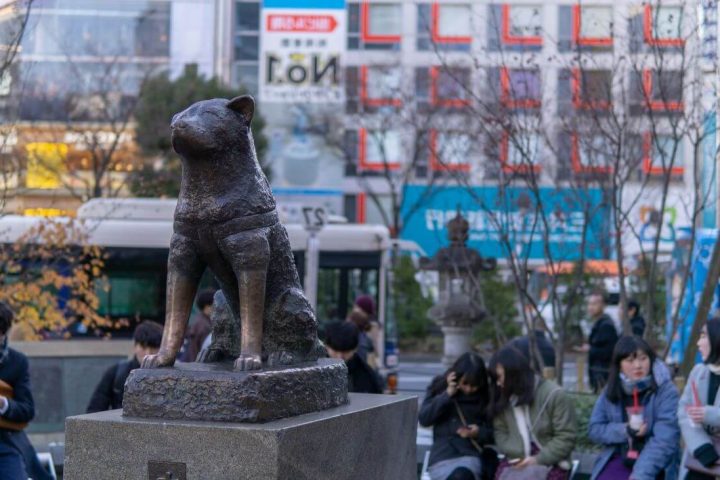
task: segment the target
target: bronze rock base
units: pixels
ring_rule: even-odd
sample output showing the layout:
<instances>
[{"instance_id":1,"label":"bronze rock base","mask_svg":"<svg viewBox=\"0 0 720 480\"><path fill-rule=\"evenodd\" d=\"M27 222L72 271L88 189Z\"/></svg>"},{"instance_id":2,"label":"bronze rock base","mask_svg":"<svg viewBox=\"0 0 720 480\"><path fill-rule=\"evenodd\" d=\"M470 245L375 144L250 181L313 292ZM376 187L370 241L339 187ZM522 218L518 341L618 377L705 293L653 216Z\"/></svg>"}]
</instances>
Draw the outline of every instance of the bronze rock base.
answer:
<instances>
[{"instance_id":1,"label":"bronze rock base","mask_svg":"<svg viewBox=\"0 0 720 480\"><path fill-rule=\"evenodd\" d=\"M132 371L126 382L123 403L123 416L159 419L234 422L264 422L323 410L347 403L348 397L347 368L342 360L320 359L315 362L304 363L290 367L270 368L246 372L234 371L232 362L222 363L180 363L171 368L139 369Z\"/></svg>"}]
</instances>

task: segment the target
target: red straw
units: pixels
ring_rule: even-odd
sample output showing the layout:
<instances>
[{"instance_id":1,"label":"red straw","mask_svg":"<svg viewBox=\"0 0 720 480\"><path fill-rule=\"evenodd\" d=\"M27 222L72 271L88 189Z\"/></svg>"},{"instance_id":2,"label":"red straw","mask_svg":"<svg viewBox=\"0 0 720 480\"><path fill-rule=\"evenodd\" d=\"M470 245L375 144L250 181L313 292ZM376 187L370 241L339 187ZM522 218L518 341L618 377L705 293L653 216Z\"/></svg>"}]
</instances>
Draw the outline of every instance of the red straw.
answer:
<instances>
[{"instance_id":1,"label":"red straw","mask_svg":"<svg viewBox=\"0 0 720 480\"><path fill-rule=\"evenodd\" d=\"M636 410L639 406L638 397L638 392L637 387L634 387L633 391L633 395L634 407Z\"/></svg>"},{"instance_id":2,"label":"red straw","mask_svg":"<svg viewBox=\"0 0 720 480\"><path fill-rule=\"evenodd\" d=\"M696 406L700 406L702 405L700 399L696 385L695 381L693 379L691 382L691 387L694 399L695 405Z\"/></svg>"}]
</instances>

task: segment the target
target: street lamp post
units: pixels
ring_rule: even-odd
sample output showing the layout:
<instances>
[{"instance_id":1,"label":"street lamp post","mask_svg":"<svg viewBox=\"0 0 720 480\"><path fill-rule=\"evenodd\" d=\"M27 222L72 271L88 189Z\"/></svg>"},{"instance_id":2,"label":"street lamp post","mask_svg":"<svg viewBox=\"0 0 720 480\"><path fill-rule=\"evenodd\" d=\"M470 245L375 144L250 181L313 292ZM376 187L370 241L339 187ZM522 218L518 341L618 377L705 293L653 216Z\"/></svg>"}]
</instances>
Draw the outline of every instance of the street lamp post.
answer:
<instances>
[{"instance_id":1,"label":"street lamp post","mask_svg":"<svg viewBox=\"0 0 720 480\"><path fill-rule=\"evenodd\" d=\"M428 317L439 324L444 335L444 353L442 361L446 365L450 365L461 355L471 349L470 340L473 325L484 318L485 312L478 300L480 293L477 275L480 271L493 270L496 266L495 259L482 257L477 251L467 247L469 224L458 209L456 216L447 225L450 245L441 249L431 258L422 258L419 265L422 270L438 271L439 275L439 298L437 304L429 309Z\"/></svg>"}]
</instances>

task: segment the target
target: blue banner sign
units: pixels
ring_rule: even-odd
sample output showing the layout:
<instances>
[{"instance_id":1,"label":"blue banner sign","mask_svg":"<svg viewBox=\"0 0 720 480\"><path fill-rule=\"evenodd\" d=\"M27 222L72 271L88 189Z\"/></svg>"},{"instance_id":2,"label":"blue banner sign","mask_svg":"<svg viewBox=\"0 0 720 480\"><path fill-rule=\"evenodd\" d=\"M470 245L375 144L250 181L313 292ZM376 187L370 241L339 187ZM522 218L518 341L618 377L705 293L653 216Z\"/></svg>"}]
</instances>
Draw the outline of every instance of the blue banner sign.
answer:
<instances>
[{"instance_id":1,"label":"blue banner sign","mask_svg":"<svg viewBox=\"0 0 720 480\"><path fill-rule=\"evenodd\" d=\"M508 249L532 259L541 259L551 255L554 261L570 261L580 259L583 247L586 259L601 259L610 257L609 210L603 202L601 189L572 189L540 188L537 195L525 188L472 187L431 187L411 185L404 189L402 216L404 223L401 238L414 241L430 256L449 243L446 225L456 214L458 207L470 224L468 245L476 249L485 257L503 258L508 256ZM534 211L543 211L546 215L536 215ZM547 221L543 226L541 216Z\"/></svg>"},{"instance_id":2,"label":"blue banner sign","mask_svg":"<svg viewBox=\"0 0 720 480\"><path fill-rule=\"evenodd\" d=\"M692 263L690 270L690 276L686 285L682 303L679 313L680 323L674 332L670 321L668 321L666 327L667 338L671 345L667 359L668 363L678 364L683 361L684 353L690 339L693 324L697 317L697 310L707 279L713 249L717 239L717 229L699 229L696 233L696 242L693 250ZM676 308L678 299L671 296L681 289L684 272L679 272L669 278L670 284L667 289L670 294L667 303L669 313ZM715 316L720 308L720 284L715 286L715 290L708 318ZM688 246L683 251L679 251L677 255L687 255ZM696 358L696 362L700 361L699 353Z\"/></svg>"}]
</instances>

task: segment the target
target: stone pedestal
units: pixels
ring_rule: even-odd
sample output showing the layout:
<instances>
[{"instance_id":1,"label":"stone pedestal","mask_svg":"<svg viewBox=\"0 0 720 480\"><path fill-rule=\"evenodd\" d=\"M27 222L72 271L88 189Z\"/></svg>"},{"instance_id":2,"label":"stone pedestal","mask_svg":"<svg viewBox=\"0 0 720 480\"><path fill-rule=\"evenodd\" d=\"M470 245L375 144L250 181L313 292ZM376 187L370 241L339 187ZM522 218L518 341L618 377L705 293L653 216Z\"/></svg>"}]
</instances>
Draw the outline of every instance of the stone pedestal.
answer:
<instances>
[{"instance_id":1,"label":"stone pedestal","mask_svg":"<svg viewBox=\"0 0 720 480\"><path fill-rule=\"evenodd\" d=\"M168 479L177 480L281 480L359 480L378 479L411 480L416 478L415 450L417 418L417 400L415 396L391 395L350 394L348 404L318 412L259 424L157 420L123 417L120 410L70 417L66 420L66 442L64 476L66 480Z\"/></svg>"},{"instance_id":2,"label":"stone pedestal","mask_svg":"<svg viewBox=\"0 0 720 480\"><path fill-rule=\"evenodd\" d=\"M464 353L471 351L471 341L472 327L442 326L441 329L444 335L444 352L442 362L445 366L450 366Z\"/></svg>"},{"instance_id":3,"label":"stone pedestal","mask_svg":"<svg viewBox=\"0 0 720 480\"><path fill-rule=\"evenodd\" d=\"M347 402L347 369L343 361L326 358L289 367L268 368L246 372L234 371L232 362L222 363L179 363L174 368L140 369L133 370L126 381L123 402L123 411L125 416L156 419L241 422L260 422L309 413L341 405Z\"/></svg>"}]
</instances>

